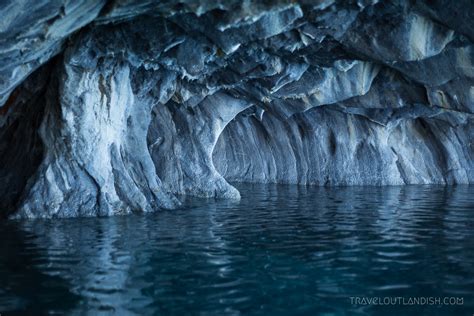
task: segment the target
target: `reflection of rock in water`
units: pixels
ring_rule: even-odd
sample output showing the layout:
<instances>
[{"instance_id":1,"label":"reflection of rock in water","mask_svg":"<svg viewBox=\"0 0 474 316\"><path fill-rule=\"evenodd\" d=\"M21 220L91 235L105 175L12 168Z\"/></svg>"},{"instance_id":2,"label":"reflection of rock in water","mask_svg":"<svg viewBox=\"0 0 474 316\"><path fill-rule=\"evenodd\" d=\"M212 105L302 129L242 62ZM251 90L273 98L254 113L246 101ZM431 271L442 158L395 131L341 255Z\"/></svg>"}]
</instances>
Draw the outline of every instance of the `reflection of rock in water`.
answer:
<instances>
[{"instance_id":1,"label":"reflection of rock in water","mask_svg":"<svg viewBox=\"0 0 474 316\"><path fill-rule=\"evenodd\" d=\"M212 1L89 1L36 1L30 6L7 0L0 10L5 22L0 32L5 35L0 45L0 136L0 193L8 198L0 205L7 213L17 210L15 217L67 217L124 214L179 207L176 194L238 199L239 191L227 182L290 183L324 185L465 184L474 182L473 108L474 53L473 44L472 1L323 1L313 4L306 1L228 1L216 3ZM55 55L61 56L56 63L46 63Z\"/></svg>"},{"instance_id":2,"label":"reflection of rock in water","mask_svg":"<svg viewBox=\"0 0 474 316\"><path fill-rule=\"evenodd\" d=\"M84 220L77 222L62 221L60 225L46 221L26 223L24 229L39 236L35 241L40 245L44 246L43 250L45 259L37 266L46 274L61 278L68 282L70 291L81 298L81 304L76 306L76 310L123 313L127 311L119 307L127 304L137 296L128 291L129 270L133 268L131 250L136 249L134 245L135 241L123 237L127 229L127 222L122 219L108 221L98 220ZM134 230L140 228L134 226Z\"/></svg>"},{"instance_id":3,"label":"reflection of rock in water","mask_svg":"<svg viewBox=\"0 0 474 316\"><path fill-rule=\"evenodd\" d=\"M474 280L470 277L474 261L471 207L474 202L471 188L467 186L446 187L438 186L353 187L335 188L274 185L237 185L243 197L240 202L201 200L184 201L185 209L144 216L27 221L4 227L2 232L12 237L0 248L7 259L0 263L0 278L6 281L9 298L19 297L24 299L17 306L30 301L45 309L71 310L75 313L109 311L121 314L185 313L190 308L211 313L224 313L228 307L233 311L245 311L262 305L266 311L281 308L302 299L301 293L314 293L310 302L301 300L301 307L332 306L347 308L343 303L336 304L341 293L385 291L391 286L413 296L422 288L428 294L435 291L440 295L460 295L472 288ZM62 297L67 291L71 292L58 307L49 305L53 298ZM39 296L30 279L38 283L43 296ZM464 308L474 305L467 301Z\"/></svg>"},{"instance_id":4,"label":"reflection of rock in water","mask_svg":"<svg viewBox=\"0 0 474 316\"><path fill-rule=\"evenodd\" d=\"M212 232L217 224L212 219L215 207L211 205L199 218L193 217L189 219L169 214L163 222L154 217L120 217L104 219L79 219L75 221L62 220L56 221L42 220L22 223L25 234L37 236L32 242L41 250L41 261L26 264L36 264L39 271L53 278L63 279L68 286L62 290L71 292L81 298L80 304L75 305L75 312L112 312L120 314L135 312L139 314L145 309L159 305L159 291L181 293L187 289L182 288L173 267L168 262L162 271L160 264L164 257L167 261L174 256L178 262L182 257L182 246L186 247L186 242L195 242L211 249L209 253L202 249L207 257L206 262L214 263L217 267L230 261L226 260L224 241ZM189 262L180 273L192 272L194 263ZM149 242L153 245L150 249L146 249ZM194 227L200 227L197 232Z\"/></svg>"},{"instance_id":5,"label":"reflection of rock in water","mask_svg":"<svg viewBox=\"0 0 474 316\"><path fill-rule=\"evenodd\" d=\"M0 234L5 237L0 246L0 252L1 256L0 265L0 312L6 314L41 315L46 311L64 313L71 311L78 303L81 297L70 291L71 283L61 275L54 273L49 273L46 268L51 259L52 254L47 245L43 243L44 236L38 236L34 232L22 229L15 223L5 223L0 226Z\"/></svg>"}]
</instances>

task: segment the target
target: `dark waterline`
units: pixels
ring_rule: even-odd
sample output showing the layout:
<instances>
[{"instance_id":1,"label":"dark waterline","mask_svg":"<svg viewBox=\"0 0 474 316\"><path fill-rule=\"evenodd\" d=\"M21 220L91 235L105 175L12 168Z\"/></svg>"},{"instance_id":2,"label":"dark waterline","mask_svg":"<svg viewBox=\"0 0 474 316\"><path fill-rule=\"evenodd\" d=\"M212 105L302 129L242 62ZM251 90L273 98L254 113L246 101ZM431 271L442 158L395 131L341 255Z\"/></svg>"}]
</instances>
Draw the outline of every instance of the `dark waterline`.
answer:
<instances>
[{"instance_id":1,"label":"dark waterline","mask_svg":"<svg viewBox=\"0 0 474 316\"><path fill-rule=\"evenodd\" d=\"M0 314L80 313L155 314L250 314L273 315L285 314L334 315L473 315L474 308L474 186L447 187L433 186L328 188L264 185L238 185L243 197L240 202L204 200L188 200L184 209L140 216L15 222L1 223L0 231L3 238L0 248ZM355 297L462 297L462 305L389 306L353 305L350 298Z\"/></svg>"}]
</instances>

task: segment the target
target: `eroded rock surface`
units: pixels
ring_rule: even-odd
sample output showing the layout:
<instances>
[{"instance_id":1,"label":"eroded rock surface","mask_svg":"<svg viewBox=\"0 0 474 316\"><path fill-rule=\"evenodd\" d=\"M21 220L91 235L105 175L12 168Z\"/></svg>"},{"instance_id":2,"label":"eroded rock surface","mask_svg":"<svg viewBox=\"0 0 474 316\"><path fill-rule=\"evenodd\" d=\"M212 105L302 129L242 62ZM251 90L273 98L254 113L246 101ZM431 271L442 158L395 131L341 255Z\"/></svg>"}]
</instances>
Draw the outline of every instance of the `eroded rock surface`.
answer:
<instances>
[{"instance_id":1,"label":"eroded rock surface","mask_svg":"<svg viewBox=\"0 0 474 316\"><path fill-rule=\"evenodd\" d=\"M80 0L76 1L60 0L47 1L43 0L36 1L26 0L5 0L0 5L0 104L4 103L12 91L16 87L33 71L63 50L66 38L75 31L86 25L96 18L107 0Z\"/></svg>"},{"instance_id":2,"label":"eroded rock surface","mask_svg":"<svg viewBox=\"0 0 474 316\"><path fill-rule=\"evenodd\" d=\"M36 1L10 2L0 5L0 13L4 18L0 25L0 112L1 193L6 197L0 206L3 214L15 217L62 217L108 215L150 211L179 206L176 196L184 194L204 197L239 198L240 194L228 181L337 185L466 184L474 182L473 110L474 106L474 5L469 1L277 1L124 1Z\"/></svg>"}]
</instances>

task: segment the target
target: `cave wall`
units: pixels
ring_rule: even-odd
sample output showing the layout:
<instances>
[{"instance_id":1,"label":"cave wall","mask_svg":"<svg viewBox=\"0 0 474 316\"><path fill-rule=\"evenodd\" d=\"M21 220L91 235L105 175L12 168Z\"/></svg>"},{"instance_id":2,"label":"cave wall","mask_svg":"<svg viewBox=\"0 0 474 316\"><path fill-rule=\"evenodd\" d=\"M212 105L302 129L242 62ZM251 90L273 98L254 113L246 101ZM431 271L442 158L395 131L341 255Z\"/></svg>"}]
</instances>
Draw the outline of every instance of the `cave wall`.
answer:
<instances>
[{"instance_id":1,"label":"cave wall","mask_svg":"<svg viewBox=\"0 0 474 316\"><path fill-rule=\"evenodd\" d=\"M389 69L383 69L375 79L368 93L329 105L316 107L284 119L268 111L261 118L243 113L226 128L217 143L213 158L217 169L228 181L243 182L308 184L323 185L393 185L416 184L471 184L473 178L472 115L467 107L472 106L472 102L458 103L459 109L451 109L435 105L431 105L425 89L414 82L404 79L400 74Z\"/></svg>"},{"instance_id":2,"label":"cave wall","mask_svg":"<svg viewBox=\"0 0 474 316\"><path fill-rule=\"evenodd\" d=\"M469 1L334 1L232 1L178 0L160 1L14 1L0 3L0 65L0 192L4 198L0 205L0 214L14 218L100 216L174 208L179 206L178 195L238 199L241 194L228 182L292 183L306 185L345 185L468 184L474 182L473 112L474 108L474 5Z\"/></svg>"}]
</instances>

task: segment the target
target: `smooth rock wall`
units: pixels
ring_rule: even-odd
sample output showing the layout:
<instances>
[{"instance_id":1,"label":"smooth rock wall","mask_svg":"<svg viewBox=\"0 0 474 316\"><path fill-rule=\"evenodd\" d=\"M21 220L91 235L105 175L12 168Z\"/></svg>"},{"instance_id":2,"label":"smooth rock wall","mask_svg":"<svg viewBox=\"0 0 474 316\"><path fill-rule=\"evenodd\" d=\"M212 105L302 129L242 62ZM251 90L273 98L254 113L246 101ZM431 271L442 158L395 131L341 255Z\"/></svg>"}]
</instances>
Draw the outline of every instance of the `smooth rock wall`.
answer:
<instances>
[{"instance_id":1,"label":"smooth rock wall","mask_svg":"<svg viewBox=\"0 0 474 316\"><path fill-rule=\"evenodd\" d=\"M232 182L280 183L326 185L392 185L415 184L465 184L472 183L474 178L474 170L471 165L474 155L472 140L474 136L473 129L467 124L473 124L472 119L467 123L452 126L449 122L433 119L420 118L406 120L387 126L372 122L359 115L345 113L328 107L316 108L294 116L284 121L270 114L265 114L261 121L252 116L240 117L228 125L217 143L213 156L214 164L223 177Z\"/></svg>"}]
</instances>

